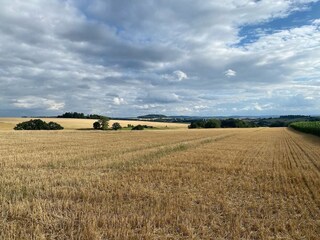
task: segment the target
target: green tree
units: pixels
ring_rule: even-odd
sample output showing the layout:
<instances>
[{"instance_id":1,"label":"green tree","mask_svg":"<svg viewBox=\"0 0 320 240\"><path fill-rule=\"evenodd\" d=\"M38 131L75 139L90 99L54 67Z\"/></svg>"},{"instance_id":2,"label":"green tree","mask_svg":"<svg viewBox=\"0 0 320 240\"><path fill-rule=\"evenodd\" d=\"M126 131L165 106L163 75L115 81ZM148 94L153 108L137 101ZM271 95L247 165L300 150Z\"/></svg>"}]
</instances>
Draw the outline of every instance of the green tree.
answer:
<instances>
[{"instance_id":1,"label":"green tree","mask_svg":"<svg viewBox=\"0 0 320 240\"><path fill-rule=\"evenodd\" d=\"M207 120L205 124L205 128L220 128L221 126L221 122L219 120L215 119L210 119L208 120Z\"/></svg>"},{"instance_id":2,"label":"green tree","mask_svg":"<svg viewBox=\"0 0 320 240\"><path fill-rule=\"evenodd\" d=\"M118 122L114 122L116 123L113 123L112 128L114 130L118 130L122 128L120 124Z\"/></svg>"},{"instance_id":3,"label":"green tree","mask_svg":"<svg viewBox=\"0 0 320 240\"><path fill-rule=\"evenodd\" d=\"M103 130L107 130L109 126L109 118L101 116L99 120L97 121L100 123L102 131Z\"/></svg>"},{"instance_id":4,"label":"green tree","mask_svg":"<svg viewBox=\"0 0 320 240\"><path fill-rule=\"evenodd\" d=\"M204 120L198 120L191 122L191 124L187 127L191 129L194 128L204 128L205 126L206 121Z\"/></svg>"},{"instance_id":5,"label":"green tree","mask_svg":"<svg viewBox=\"0 0 320 240\"><path fill-rule=\"evenodd\" d=\"M245 121L238 119L231 118L223 120L221 122L221 127L224 128L245 128L249 127L247 123Z\"/></svg>"}]
</instances>

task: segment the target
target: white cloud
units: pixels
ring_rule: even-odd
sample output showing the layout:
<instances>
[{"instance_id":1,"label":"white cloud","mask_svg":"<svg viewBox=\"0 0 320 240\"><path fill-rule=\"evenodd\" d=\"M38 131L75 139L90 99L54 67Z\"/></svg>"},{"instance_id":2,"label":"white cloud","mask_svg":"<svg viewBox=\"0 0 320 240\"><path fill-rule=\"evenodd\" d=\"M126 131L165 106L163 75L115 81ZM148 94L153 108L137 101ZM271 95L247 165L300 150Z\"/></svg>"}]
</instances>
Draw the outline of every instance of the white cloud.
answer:
<instances>
[{"instance_id":1,"label":"white cloud","mask_svg":"<svg viewBox=\"0 0 320 240\"><path fill-rule=\"evenodd\" d=\"M180 70L177 70L172 73L173 74L168 74L162 75L162 78L168 81L173 82L178 82L182 81L186 79L188 79L188 75L184 72Z\"/></svg>"},{"instance_id":2,"label":"white cloud","mask_svg":"<svg viewBox=\"0 0 320 240\"><path fill-rule=\"evenodd\" d=\"M137 109L144 110L149 110L154 109L161 108L161 105L155 104L145 104L141 105L137 105L133 106Z\"/></svg>"},{"instance_id":3,"label":"white cloud","mask_svg":"<svg viewBox=\"0 0 320 240\"><path fill-rule=\"evenodd\" d=\"M194 106L195 111L196 110L201 110L209 108L207 107L209 106L201 105L198 105Z\"/></svg>"},{"instance_id":4,"label":"white cloud","mask_svg":"<svg viewBox=\"0 0 320 240\"><path fill-rule=\"evenodd\" d=\"M310 96L308 96L304 98L306 99L304 100L314 100L314 97Z\"/></svg>"},{"instance_id":5,"label":"white cloud","mask_svg":"<svg viewBox=\"0 0 320 240\"><path fill-rule=\"evenodd\" d=\"M231 69L228 69L228 70L224 72L225 76L230 77L235 77L237 74L237 72Z\"/></svg>"},{"instance_id":6,"label":"white cloud","mask_svg":"<svg viewBox=\"0 0 320 240\"><path fill-rule=\"evenodd\" d=\"M315 25L320 25L320 19L315 19L317 20L313 20L312 23Z\"/></svg>"},{"instance_id":7,"label":"white cloud","mask_svg":"<svg viewBox=\"0 0 320 240\"><path fill-rule=\"evenodd\" d=\"M257 103L255 103L254 106L255 109L259 111L262 111L263 110L262 106L261 106Z\"/></svg>"},{"instance_id":8,"label":"white cloud","mask_svg":"<svg viewBox=\"0 0 320 240\"><path fill-rule=\"evenodd\" d=\"M125 102L124 98L119 97L115 97L114 99L113 97L113 102L115 105L119 105L126 104L126 100Z\"/></svg>"},{"instance_id":9,"label":"white cloud","mask_svg":"<svg viewBox=\"0 0 320 240\"><path fill-rule=\"evenodd\" d=\"M174 71L173 74L176 78L177 79L180 81L185 80L183 79L188 79L188 78L187 74L182 71L178 70L176 71Z\"/></svg>"}]
</instances>

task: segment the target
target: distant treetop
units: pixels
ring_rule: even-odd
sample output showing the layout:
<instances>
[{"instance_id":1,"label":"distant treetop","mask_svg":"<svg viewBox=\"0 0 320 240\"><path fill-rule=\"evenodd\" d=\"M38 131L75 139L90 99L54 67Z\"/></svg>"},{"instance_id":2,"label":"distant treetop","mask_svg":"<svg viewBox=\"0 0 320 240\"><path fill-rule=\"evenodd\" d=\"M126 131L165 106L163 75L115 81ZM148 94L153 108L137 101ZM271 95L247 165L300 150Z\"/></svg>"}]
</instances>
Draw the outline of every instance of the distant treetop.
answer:
<instances>
[{"instance_id":1,"label":"distant treetop","mask_svg":"<svg viewBox=\"0 0 320 240\"><path fill-rule=\"evenodd\" d=\"M310 115L306 116L307 115L283 115L279 117L282 119L289 119L304 118L310 118Z\"/></svg>"},{"instance_id":2,"label":"distant treetop","mask_svg":"<svg viewBox=\"0 0 320 240\"><path fill-rule=\"evenodd\" d=\"M69 118L86 119L99 119L103 117L106 117L101 115L95 114L91 114L85 115L84 113L72 112L67 112L65 113L56 117L61 118Z\"/></svg>"},{"instance_id":3,"label":"distant treetop","mask_svg":"<svg viewBox=\"0 0 320 240\"><path fill-rule=\"evenodd\" d=\"M246 121L238 119L230 118L221 120L217 119L205 119L193 121L192 120L191 124L187 127L191 129L194 128L244 128L255 127L257 126L253 123Z\"/></svg>"}]
</instances>

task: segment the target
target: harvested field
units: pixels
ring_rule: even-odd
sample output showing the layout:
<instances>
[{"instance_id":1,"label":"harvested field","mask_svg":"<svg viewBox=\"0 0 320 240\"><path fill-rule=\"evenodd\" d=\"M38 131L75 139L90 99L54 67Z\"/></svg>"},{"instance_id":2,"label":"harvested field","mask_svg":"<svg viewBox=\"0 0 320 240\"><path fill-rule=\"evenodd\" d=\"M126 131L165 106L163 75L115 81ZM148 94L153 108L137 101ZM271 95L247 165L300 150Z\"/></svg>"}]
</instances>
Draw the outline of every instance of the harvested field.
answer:
<instances>
[{"instance_id":1,"label":"harvested field","mask_svg":"<svg viewBox=\"0 0 320 240\"><path fill-rule=\"evenodd\" d=\"M49 122L51 121L56 122L63 126L66 130L77 130L93 128L93 123L98 120L90 119L78 119L56 118L40 118L44 121ZM129 124L136 125L140 125L138 124L144 125L153 126L157 128L162 128L175 129L182 128L186 129L188 125L189 124L177 123L154 122L144 121L139 121L119 120L113 120L109 121L109 123L110 128L114 122L119 122L122 127L126 127ZM12 130L16 125L16 124L33 119L37 119L35 118L0 118L0 130Z\"/></svg>"},{"instance_id":2,"label":"harvested field","mask_svg":"<svg viewBox=\"0 0 320 240\"><path fill-rule=\"evenodd\" d=\"M0 220L0 239L315 239L320 239L320 138L282 128L261 128L257 129L227 129L126 132L68 131L55 132L37 131L28 132L0 131L0 181L1 185L0 194L1 213Z\"/></svg>"}]
</instances>

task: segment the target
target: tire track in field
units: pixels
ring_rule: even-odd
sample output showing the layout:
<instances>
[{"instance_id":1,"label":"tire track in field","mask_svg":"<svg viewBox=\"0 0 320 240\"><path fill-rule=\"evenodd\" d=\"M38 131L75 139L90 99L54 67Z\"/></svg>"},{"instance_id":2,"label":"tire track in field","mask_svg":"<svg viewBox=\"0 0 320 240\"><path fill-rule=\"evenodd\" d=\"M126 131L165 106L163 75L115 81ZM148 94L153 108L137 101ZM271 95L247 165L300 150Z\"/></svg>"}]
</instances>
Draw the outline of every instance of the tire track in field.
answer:
<instances>
[{"instance_id":1,"label":"tire track in field","mask_svg":"<svg viewBox=\"0 0 320 240\"><path fill-rule=\"evenodd\" d=\"M291 145L287 135L283 132L284 134L279 138L281 138L280 142L281 146L280 151L281 154L277 160L279 165L278 174L282 191L281 191L286 197L287 201L291 201L293 203L293 207L295 214L300 214L306 208L304 200L300 198L301 194L299 194L299 189L298 187L301 183L297 177L300 174L299 165L296 159L295 155L292 151ZM313 214L309 207L307 208L309 214ZM285 203L282 203L282 207L285 208ZM282 166L284 163L284 169ZM291 163L294 162L294 164Z\"/></svg>"},{"instance_id":2,"label":"tire track in field","mask_svg":"<svg viewBox=\"0 0 320 240\"><path fill-rule=\"evenodd\" d=\"M310 173L315 173L318 179L318 171L310 161L303 150L302 152L301 148L297 147L296 143L293 137L284 129L284 137L286 153L287 162L295 162L295 166L285 171L288 181L290 189L292 189L296 196L302 196L297 198L294 198L294 200L299 202L298 204L301 209L307 209L312 217L315 218L319 217L319 211L320 209L319 202L316 196L317 190L320 186L315 186L316 191L311 187L310 183L317 185L312 179L313 175ZM300 194L302 190L304 194Z\"/></svg>"},{"instance_id":3,"label":"tire track in field","mask_svg":"<svg viewBox=\"0 0 320 240\"><path fill-rule=\"evenodd\" d=\"M309 194L310 199L311 198L315 205L315 209L320 210L319 187L319 182L320 184L319 177L319 168L317 164L316 163L318 158L311 157L315 155L313 151L307 152L303 147L307 148L307 142L305 141L301 143L297 141L298 134L295 139L288 131L287 134L289 137L292 144L291 146L297 157L298 160L299 158L301 168L299 170L301 176L306 189Z\"/></svg>"},{"instance_id":4,"label":"tire track in field","mask_svg":"<svg viewBox=\"0 0 320 240\"><path fill-rule=\"evenodd\" d=\"M184 144L188 145L194 142L203 141L210 141L215 139L217 140L233 134L225 134L222 132L212 137L205 137L189 138L187 135L185 139L168 143L155 143L147 146L139 147L134 146L127 149L123 149L117 152L106 152L103 150L99 151L98 153L94 152L87 154L83 157L76 156L76 157L67 161L57 161L45 163L38 166L41 168L48 168L52 169L61 168L70 168L74 169L79 168L95 168L98 166L95 164L99 164L103 167L113 162L121 161L122 162L129 161L131 160L130 156L136 154L138 155L137 159L140 155L140 152L146 153L145 155L152 154L159 149L168 149L173 148L179 145ZM124 159L123 161L120 159Z\"/></svg>"},{"instance_id":5,"label":"tire track in field","mask_svg":"<svg viewBox=\"0 0 320 240\"><path fill-rule=\"evenodd\" d=\"M319 176L320 172L320 152L319 154L312 149L307 143L306 141L300 142L302 141L297 141L297 139L293 137L292 133L288 131L287 132L290 137L292 141L295 145L307 158L310 162L315 168L317 170L315 171ZM318 158L318 162L317 160Z\"/></svg>"},{"instance_id":6,"label":"tire track in field","mask_svg":"<svg viewBox=\"0 0 320 240\"><path fill-rule=\"evenodd\" d=\"M208 137L189 140L176 143L172 144L169 144L158 147L153 148L151 152L143 154L134 158L128 160L120 161L115 161L106 165L105 168L112 170L118 169L119 170L125 170L148 163L152 162L162 157L164 157L176 152L185 151L192 147L196 147L230 138L236 135L234 132L229 134L225 134L214 137Z\"/></svg>"},{"instance_id":7,"label":"tire track in field","mask_svg":"<svg viewBox=\"0 0 320 240\"><path fill-rule=\"evenodd\" d=\"M300 164L296 157L295 153L291 147L290 139L287 136L282 128L275 132L272 146L269 150L272 157L272 182L268 183L272 185L272 197L269 201L273 204L272 210L275 221L272 222L272 233L274 239L282 238L285 239L302 239L306 238L302 235L297 234L300 228L303 229L307 226L302 226L297 223L299 219L305 216L309 217L312 212L307 206L305 199L301 197L301 180L297 174L301 171ZM279 231L279 225L284 227ZM297 232L291 231L296 228ZM315 219L314 215L312 218ZM304 223L300 224L304 225Z\"/></svg>"},{"instance_id":8,"label":"tire track in field","mask_svg":"<svg viewBox=\"0 0 320 240\"><path fill-rule=\"evenodd\" d=\"M298 209L298 210L307 209L310 215L313 216L313 212L311 208L307 206L305 202L304 197L301 198L304 194L299 193L302 191L307 194L311 192L305 191L306 188L303 174L302 172L303 170L303 166L301 162L300 158L293 145L289 135L284 131L285 147L287 151L287 161L289 164L294 161L295 165L289 170L291 171L286 171L285 174L287 174L287 183L289 184L289 188L293 191L294 195L292 196L300 196L298 197L294 197L294 201L296 202Z\"/></svg>"}]
</instances>

